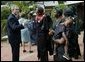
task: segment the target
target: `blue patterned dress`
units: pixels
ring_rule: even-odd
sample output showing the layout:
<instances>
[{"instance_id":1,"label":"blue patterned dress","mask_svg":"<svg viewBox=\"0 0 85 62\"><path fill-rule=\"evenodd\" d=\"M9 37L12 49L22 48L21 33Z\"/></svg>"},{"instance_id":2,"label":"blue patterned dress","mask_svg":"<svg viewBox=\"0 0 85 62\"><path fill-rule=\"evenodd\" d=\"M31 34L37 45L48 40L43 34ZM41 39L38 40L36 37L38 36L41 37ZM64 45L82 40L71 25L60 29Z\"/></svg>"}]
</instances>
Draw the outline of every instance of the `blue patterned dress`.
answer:
<instances>
[{"instance_id":1,"label":"blue patterned dress","mask_svg":"<svg viewBox=\"0 0 85 62\"><path fill-rule=\"evenodd\" d=\"M21 18L20 20L19 18L19 23L22 24L24 23L24 29L21 30L21 41L24 42L29 42L30 41L30 37L28 28L27 28L26 24L28 20L23 18Z\"/></svg>"}]
</instances>

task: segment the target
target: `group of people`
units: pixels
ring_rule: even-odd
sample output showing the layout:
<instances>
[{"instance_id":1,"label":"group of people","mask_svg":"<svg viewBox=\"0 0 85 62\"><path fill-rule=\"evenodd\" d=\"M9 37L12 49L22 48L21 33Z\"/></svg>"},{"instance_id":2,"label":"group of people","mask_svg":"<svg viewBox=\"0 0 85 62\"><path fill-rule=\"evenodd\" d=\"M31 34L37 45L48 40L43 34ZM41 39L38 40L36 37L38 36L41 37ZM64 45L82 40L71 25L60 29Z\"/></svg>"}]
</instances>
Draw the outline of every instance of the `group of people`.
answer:
<instances>
[{"instance_id":1,"label":"group of people","mask_svg":"<svg viewBox=\"0 0 85 62\"><path fill-rule=\"evenodd\" d=\"M78 58L78 57L80 54L81 56L79 47L78 42L78 35L76 28L78 28L74 26L76 26L76 20L75 22L76 18L73 16L75 16L71 9L69 8L64 11L61 9L60 8L56 9L55 18L56 16L56 21L52 21L51 17L49 16L51 15L45 14L45 13L44 9L42 7L38 7L37 12L36 10L36 15L32 15L34 14L32 11L28 13L28 19L25 19L23 15L22 15L23 13L20 14L21 16L21 18L19 18L19 7L18 6L14 6L10 9L12 10L12 14L10 15L9 15L7 23L7 27L8 35L9 42L12 48L12 60L15 61L19 61L19 52L21 40L23 45L24 49L23 47L23 52L26 52L25 47L25 42L30 42L30 45L29 52L34 52L31 49L32 43L35 43L37 46L37 56L40 61L48 61L48 53L49 51L49 55L53 55L54 61L64 61L71 60L72 57Z\"/></svg>"}]
</instances>

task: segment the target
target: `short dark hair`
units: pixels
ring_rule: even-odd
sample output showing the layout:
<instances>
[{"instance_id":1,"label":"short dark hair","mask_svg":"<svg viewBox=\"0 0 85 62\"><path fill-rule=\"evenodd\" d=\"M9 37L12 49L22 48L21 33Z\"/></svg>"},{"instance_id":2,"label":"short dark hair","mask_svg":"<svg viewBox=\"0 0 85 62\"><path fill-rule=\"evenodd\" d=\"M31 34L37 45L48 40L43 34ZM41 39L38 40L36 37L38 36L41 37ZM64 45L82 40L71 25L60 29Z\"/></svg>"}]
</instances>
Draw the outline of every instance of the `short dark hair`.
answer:
<instances>
[{"instance_id":1,"label":"short dark hair","mask_svg":"<svg viewBox=\"0 0 85 62\"><path fill-rule=\"evenodd\" d=\"M59 16L62 16L63 12L63 10L61 9L57 9L56 11Z\"/></svg>"},{"instance_id":2,"label":"short dark hair","mask_svg":"<svg viewBox=\"0 0 85 62\"><path fill-rule=\"evenodd\" d=\"M73 10L72 12L71 8L65 8L64 11L64 15L65 17L69 17L69 16L73 17Z\"/></svg>"},{"instance_id":3,"label":"short dark hair","mask_svg":"<svg viewBox=\"0 0 85 62\"><path fill-rule=\"evenodd\" d=\"M41 7L38 7L37 9L37 13L43 13L44 11L45 10Z\"/></svg>"},{"instance_id":4,"label":"short dark hair","mask_svg":"<svg viewBox=\"0 0 85 62\"><path fill-rule=\"evenodd\" d=\"M56 9L56 13L55 17L59 17L62 16L63 12L63 10L61 9Z\"/></svg>"}]
</instances>

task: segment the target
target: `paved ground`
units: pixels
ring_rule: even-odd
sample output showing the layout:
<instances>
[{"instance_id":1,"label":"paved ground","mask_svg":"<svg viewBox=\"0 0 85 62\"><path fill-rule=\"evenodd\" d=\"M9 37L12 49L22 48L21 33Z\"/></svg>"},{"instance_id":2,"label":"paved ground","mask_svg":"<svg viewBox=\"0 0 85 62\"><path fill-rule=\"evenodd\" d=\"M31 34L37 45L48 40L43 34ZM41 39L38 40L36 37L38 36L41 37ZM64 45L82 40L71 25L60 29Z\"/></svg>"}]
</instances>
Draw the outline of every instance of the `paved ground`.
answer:
<instances>
[{"instance_id":1,"label":"paved ground","mask_svg":"<svg viewBox=\"0 0 85 62\"><path fill-rule=\"evenodd\" d=\"M31 53L28 52L29 50L29 45L27 43L26 48L27 52L26 53L23 53L23 49L24 48L20 47L20 61L38 61L37 56L37 49L36 45L34 46L32 46L32 50L35 52ZM2 43L1 44L1 61L12 61L12 57L10 44L8 42L4 42ZM78 39L79 41L78 42L80 47L81 55L82 55L79 59L75 60L73 57L73 61L84 61L83 56L83 49L84 51L83 43L82 38L83 40L83 32L80 33L82 34L80 34ZM49 56L49 61L53 61L53 56Z\"/></svg>"}]
</instances>

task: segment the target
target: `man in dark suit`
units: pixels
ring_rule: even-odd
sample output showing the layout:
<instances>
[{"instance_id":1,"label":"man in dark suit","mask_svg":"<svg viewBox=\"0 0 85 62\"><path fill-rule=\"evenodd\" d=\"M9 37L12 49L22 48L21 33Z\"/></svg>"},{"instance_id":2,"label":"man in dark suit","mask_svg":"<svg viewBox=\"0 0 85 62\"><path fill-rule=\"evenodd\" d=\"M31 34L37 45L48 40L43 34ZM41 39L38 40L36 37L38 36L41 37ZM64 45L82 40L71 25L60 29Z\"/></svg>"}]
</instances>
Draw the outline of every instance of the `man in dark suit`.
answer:
<instances>
[{"instance_id":1,"label":"man in dark suit","mask_svg":"<svg viewBox=\"0 0 85 62\"><path fill-rule=\"evenodd\" d=\"M18 8L15 4L14 7L13 5L11 9L12 13L12 14L9 15L7 22L7 27L8 35L8 39L12 49L12 60L15 61L19 61L19 52L21 39L20 30L24 28L22 24L21 26L18 21L19 11L19 6Z\"/></svg>"}]
</instances>

